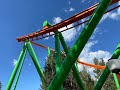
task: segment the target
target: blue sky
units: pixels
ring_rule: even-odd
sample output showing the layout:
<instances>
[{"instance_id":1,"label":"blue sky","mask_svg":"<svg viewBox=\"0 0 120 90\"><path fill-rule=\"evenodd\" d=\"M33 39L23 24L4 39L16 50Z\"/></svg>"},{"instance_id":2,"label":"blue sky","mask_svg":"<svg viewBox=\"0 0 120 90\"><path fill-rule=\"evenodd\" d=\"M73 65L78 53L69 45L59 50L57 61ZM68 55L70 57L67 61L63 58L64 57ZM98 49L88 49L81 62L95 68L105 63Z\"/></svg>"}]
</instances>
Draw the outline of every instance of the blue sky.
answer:
<instances>
[{"instance_id":1,"label":"blue sky","mask_svg":"<svg viewBox=\"0 0 120 90\"><path fill-rule=\"evenodd\" d=\"M38 30L42 28L42 25L45 20L47 20L51 23L54 24L66 19L73 15L98 2L98 0L74 0L76 1L70 0L66 0L60 1L52 0L48 2L48 0L18 0L20 1L14 0L0 0L0 42L1 40L0 47L0 82L1 80L3 85L2 90L5 90L5 88L7 84L14 67L14 61L16 61L19 55L23 45L23 43L18 43L16 39L19 35L20 36L31 33ZM105 15L97 27L96 30L81 54L80 56L80 60L92 63L92 59L95 57L99 58L103 58L106 60L109 58L115 49L117 45L120 40L120 29L119 31L120 25L120 8L119 8ZM40 86L40 79L38 74L29 55L30 54L27 54L23 68L16 90L27 90L25 89L32 90L37 90ZM84 26L84 25L77 27L63 33L64 36L68 46L72 46L80 33ZM38 47L33 46L38 57L40 63L43 68L45 64L45 59L47 55L47 51ZM46 39L36 41L44 45L46 45L52 48L54 48L54 39L55 38L51 37ZM118 5L118 2L117 4L116 4L110 7L112 7L116 5ZM84 19L80 21L84 21L86 19ZM68 26L72 26L74 24L72 24Z\"/></svg>"}]
</instances>

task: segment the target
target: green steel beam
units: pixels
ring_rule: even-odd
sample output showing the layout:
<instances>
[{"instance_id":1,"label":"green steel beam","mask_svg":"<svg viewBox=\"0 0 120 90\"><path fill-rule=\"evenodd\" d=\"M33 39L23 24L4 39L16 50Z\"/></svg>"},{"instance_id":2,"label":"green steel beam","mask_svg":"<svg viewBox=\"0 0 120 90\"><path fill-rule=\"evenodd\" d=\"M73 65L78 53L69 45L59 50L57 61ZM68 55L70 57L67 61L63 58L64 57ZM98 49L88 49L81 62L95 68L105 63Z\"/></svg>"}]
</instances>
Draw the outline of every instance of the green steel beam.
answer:
<instances>
[{"instance_id":1,"label":"green steel beam","mask_svg":"<svg viewBox=\"0 0 120 90\"><path fill-rule=\"evenodd\" d=\"M48 49L48 58L50 56L51 52L49 46Z\"/></svg>"},{"instance_id":2,"label":"green steel beam","mask_svg":"<svg viewBox=\"0 0 120 90\"><path fill-rule=\"evenodd\" d=\"M26 56L27 50L26 48L25 53L26 54L24 54L19 67L18 75L16 77L15 85L14 86L14 90L16 90L17 84L21 73L24 62Z\"/></svg>"},{"instance_id":3,"label":"green steel beam","mask_svg":"<svg viewBox=\"0 0 120 90\"><path fill-rule=\"evenodd\" d=\"M112 56L111 59L115 59L119 58L120 52L120 43L118 43L117 47Z\"/></svg>"},{"instance_id":4,"label":"green steel beam","mask_svg":"<svg viewBox=\"0 0 120 90\"><path fill-rule=\"evenodd\" d=\"M80 35L70 51L67 55L62 65L61 66L59 71L58 71L48 87L47 86L47 90L56 90L56 88L59 88L63 83L69 73L76 61L78 57L82 51L87 42L92 34L97 25L101 19L104 13L111 2L113 0L101 0L101 1L94 13L93 13L91 18L90 19L81 33L81 35Z\"/></svg>"},{"instance_id":5,"label":"green steel beam","mask_svg":"<svg viewBox=\"0 0 120 90\"><path fill-rule=\"evenodd\" d=\"M78 70L79 70L78 66L78 62L76 60L76 64L75 64Z\"/></svg>"},{"instance_id":6,"label":"green steel beam","mask_svg":"<svg viewBox=\"0 0 120 90\"><path fill-rule=\"evenodd\" d=\"M45 76L41 67L39 63L39 61L37 57L31 44L30 41L26 41L26 46L31 57L36 68L40 77L42 82L44 86L45 89L46 87L46 81Z\"/></svg>"},{"instance_id":7,"label":"green steel beam","mask_svg":"<svg viewBox=\"0 0 120 90\"><path fill-rule=\"evenodd\" d=\"M113 75L115 82L117 89L118 90L120 90L120 87L118 79L115 73L113 73Z\"/></svg>"},{"instance_id":8,"label":"green steel beam","mask_svg":"<svg viewBox=\"0 0 120 90\"><path fill-rule=\"evenodd\" d=\"M10 90L13 82L15 78L16 74L20 64L23 57L25 55L26 49L25 45L24 45L22 50L20 54L16 65L15 66L11 76L8 83L6 87L6 90Z\"/></svg>"},{"instance_id":9,"label":"green steel beam","mask_svg":"<svg viewBox=\"0 0 120 90\"><path fill-rule=\"evenodd\" d=\"M60 50L60 48L59 35L57 30L55 33L55 54L56 66L56 72L58 72L61 65Z\"/></svg>"},{"instance_id":10,"label":"green steel beam","mask_svg":"<svg viewBox=\"0 0 120 90\"><path fill-rule=\"evenodd\" d=\"M58 72L62 62L60 56L61 58L60 54L61 56L60 48L59 35L58 31L53 32L55 33L55 37L54 35L55 39L55 54L56 68L56 72ZM52 26L47 20L43 23L43 27L48 26L48 27ZM50 55L50 49L48 47L48 55ZM63 84L59 89L59 90L63 90ZM51 64L51 61L50 62ZM57 87L57 89L58 89L58 88Z\"/></svg>"},{"instance_id":11,"label":"green steel beam","mask_svg":"<svg viewBox=\"0 0 120 90\"><path fill-rule=\"evenodd\" d=\"M79 74L78 68L74 65L76 64L74 64L73 68L72 68L74 76L79 86L80 90L85 90L83 83L83 82L80 77ZM69 52L69 51L66 44L63 36L61 32L60 31L59 36L60 40L63 48L66 54L66 56Z\"/></svg>"},{"instance_id":12,"label":"green steel beam","mask_svg":"<svg viewBox=\"0 0 120 90\"><path fill-rule=\"evenodd\" d=\"M62 62L61 59L61 55L60 48L59 35L58 31L53 32L55 33L55 53L56 67L56 74L59 70ZM65 90L63 88L63 84L58 90Z\"/></svg>"},{"instance_id":13,"label":"green steel beam","mask_svg":"<svg viewBox=\"0 0 120 90\"><path fill-rule=\"evenodd\" d=\"M103 72L100 77L100 78L96 84L94 88L94 90L101 90L101 89L103 85L110 73L110 71L107 66L106 66L105 70ZM112 59L117 59L119 57L120 53L120 43L119 43L116 50L114 52L111 58Z\"/></svg>"}]
</instances>

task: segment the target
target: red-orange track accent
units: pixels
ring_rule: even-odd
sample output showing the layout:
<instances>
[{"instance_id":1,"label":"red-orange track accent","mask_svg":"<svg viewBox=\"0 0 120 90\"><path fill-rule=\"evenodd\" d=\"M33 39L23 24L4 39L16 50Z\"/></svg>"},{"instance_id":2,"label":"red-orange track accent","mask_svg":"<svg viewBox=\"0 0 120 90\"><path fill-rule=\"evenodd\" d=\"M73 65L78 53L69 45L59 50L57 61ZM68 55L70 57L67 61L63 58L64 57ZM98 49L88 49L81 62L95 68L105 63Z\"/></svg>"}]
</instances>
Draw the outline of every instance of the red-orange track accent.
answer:
<instances>
[{"instance_id":1,"label":"red-orange track accent","mask_svg":"<svg viewBox=\"0 0 120 90\"><path fill-rule=\"evenodd\" d=\"M45 49L48 49L48 47L41 44L36 43L32 41L30 41L31 43L37 46L39 46ZM50 48L51 51L56 51L54 49Z\"/></svg>"},{"instance_id":2,"label":"red-orange track accent","mask_svg":"<svg viewBox=\"0 0 120 90\"><path fill-rule=\"evenodd\" d=\"M105 66L103 66L92 64L80 61L80 59L79 59L76 61L80 64L81 64L91 67L98 69L104 70L105 68Z\"/></svg>"},{"instance_id":3,"label":"red-orange track accent","mask_svg":"<svg viewBox=\"0 0 120 90\"><path fill-rule=\"evenodd\" d=\"M104 70L105 68L105 66L96 65L84 62L80 61L80 59L79 59L76 61L80 64L81 64L91 67L98 69ZM48 46L45 46L32 41L30 41L31 43L37 46L39 46L45 49L48 49ZM54 49L50 48L51 51L56 51ZM65 53L64 56L66 56Z\"/></svg>"},{"instance_id":4,"label":"red-orange track accent","mask_svg":"<svg viewBox=\"0 0 120 90\"><path fill-rule=\"evenodd\" d=\"M68 25L80 20L91 15L95 9L97 7L98 3L85 10L81 12L80 13L73 16L72 17L65 20L57 24L50 27L50 28L39 30L41 31L34 32L30 34L20 37L17 38L18 42L25 41L27 39L31 39L37 37L41 35L43 35L47 33L54 32L52 31L57 30ZM119 1L120 0L114 0L110 3L113 4Z\"/></svg>"}]
</instances>

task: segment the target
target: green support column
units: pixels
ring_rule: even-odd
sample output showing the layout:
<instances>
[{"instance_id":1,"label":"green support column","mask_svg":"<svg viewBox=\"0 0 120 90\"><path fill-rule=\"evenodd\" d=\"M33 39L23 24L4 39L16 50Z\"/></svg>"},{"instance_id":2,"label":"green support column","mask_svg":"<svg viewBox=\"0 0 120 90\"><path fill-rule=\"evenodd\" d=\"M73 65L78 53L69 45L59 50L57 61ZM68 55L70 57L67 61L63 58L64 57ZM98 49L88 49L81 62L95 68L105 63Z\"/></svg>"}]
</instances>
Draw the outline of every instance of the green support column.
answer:
<instances>
[{"instance_id":1,"label":"green support column","mask_svg":"<svg viewBox=\"0 0 120 90\"><path fill-rule=\"evenodd\" d=\"M61 51L60 53L60 48L59 35L58 31L53 32L55 33L55 54L56 68L56 72L58 72L62 62L61 59L61 55L60 57ZM48 21L45 21L43 24L43 28L47 26L49 27L52 26ZM59 90L63 90L63 84L59 89L57 88ZM49 51L48 54L50 51L49 49ZM51 61L50 60L50 62L51 62Z\"/></svg>"},{"instance_id":2,"label":"green support column","mask_svg":"<svg viewBox=\"0 0 120 90\"><path fill-rule=\"evenodd\" d=\"M75 63L73 67L74 68L72 68L74 76L79 86L80 90L85 90L83 83L79 75L79 73L78 69L75 65ZM63 36L60 31L59 36L60 40L63 48L66 54L66 56L69 52L66 44Z\"/></svg>"},{"instance_id":3,"label":"green support column","mask_svg":"<svg viewBox=\"0 0 120 90\"><path fill-rule=\"evenodd\" d=\"M76 64L75 64L78 70L79 70L78 66L78 62L76 60Z\"/></svg>"},{"instance_id":4,"label":"green support column","mask_svg":"<svg viewBox=\"0 0 120 90\"><path fill-rule=\"evenodd\" d=\"M101 1L97 8L93 14L89 21L86 25L82 32L81 31L81 35L80 35L70 51L67 55L62 65L61 66L59 71L58 71L48 87L47 90L56 90L56 88L58 88L62 85L70 71L75 63L78 57L82 51L87 42L92 34L97 25L102 17L107 8L111 2L113 0L101 0Z\"/></svg>"},{"instance_id":5,"label":"green support column","mask_svg":"<svg viewBox=\"0 0 120 90\"><path fill-rule=\"evenodd\" d=\"M39 63L39 60L38 60L33 48L30 42L31 41L26 41L26 46L31 57L36 68L40 77L43 84L45 85L44 88L46 88L46 80L42 69Z\"/></svg>"},{"instance_id":6,"label":"green support column","mask_svg":"<svg viewBox=\"0 0 120 90\"><path fill-rule=\"evenodd\" d=\"M120 90L120 87L118 79L115 73L113 73L113 75L115 82L117 90Z\"/></svg>"},{"instance_id":7,"label":"green support column","mask_svg":"<svg viewBox=\"0 0 120 90\"><path fill-rule=\"evenodd\" d=\"M110 71L107 66L106 67L101 76L100 77L100 78L94 88L94 90L101 90L101 89L103 85L110 73ZM111 58L112 59L117 59L119 57L120 53L120 43L119 43L116 50L114 52Z\"/></svg>"},{"instance_id":8,"label":"green support column","mask_svg":"<svg viewBox=\"0 0 120 90\"><path fill-rule=\"evenodd\" d=\"M16 75L18 69L20 64L23 57L26 53L24 52L26 52L26 48L25 45L24 45L22 50L20 54L16 65L15 66L9 81L6 87L6 90L10 90Z\"/></svg>"},{"instance_id":9,"label":"green support column","mask_svg":"<svg viewBox=\"0 0 120 90\"><path fill-rule=\"evenodd\" d=\"M57 30L55 33L55 54L56 66L56 72L58 72L61 65L60 50L60 48L59 35Z\"/></svg>"},{"instance_id":10,"label":"green support column","mask_svg":"<svg viewBox=\"0 0 120 90\"><path fill-rule=\"evenodd\" d=\"M15 85L14 86L14 90L16 90L17 84L21 73L24 62L26 56L27 50L26 48L25 53L26 54L24 54L22 59L20 65L19 69L18 74L16 77Z\"/></svg>"},{"instance_id":11,"label":"green support column","mask_svg":"<svg viewBox=\"0 0 120 90\"><path fill-rule=\"evenodd\" d=\"M60 48L59 35L58 31L56 31L55 34L55 53L56 67L56 74L59 70L62 62L61 59L61 55ZM65 90L63 88L63 84L58 90Z\"/></svg>"},{"instance_id":12,"label":"green support column","mask_svg":"<svg viewBox=\"0 0 120 90\"><path fill-rule=\"evenodd\" d=\"M50 56L51 52L49 46L48 49L48 58Z\"/></svg>"}]
</instances>

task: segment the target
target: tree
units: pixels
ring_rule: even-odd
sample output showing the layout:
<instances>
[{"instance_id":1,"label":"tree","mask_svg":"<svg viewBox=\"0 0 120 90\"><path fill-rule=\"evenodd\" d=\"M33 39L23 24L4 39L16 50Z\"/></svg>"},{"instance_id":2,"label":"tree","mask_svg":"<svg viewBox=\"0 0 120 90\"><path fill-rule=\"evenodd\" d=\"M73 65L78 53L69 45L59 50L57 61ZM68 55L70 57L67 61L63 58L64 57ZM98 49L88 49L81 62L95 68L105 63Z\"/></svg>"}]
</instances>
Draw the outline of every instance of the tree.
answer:
<instances>
[{"instance_id":1,"label":"tree","mask_svg":"<svg viewBox=\"0 0 120 90\"><path fill-rule=\"evenodd\" d=\"M81 78L83 79L86 90L92 90L94 85L94 81L91 76L86 67L84 66L83 65L83 69L80 73Z\"/></svg>"},{"instance_id":2,"label":"tree","mask_svg":"<svg viewBox=\"0 0 120 90\"><path fill-rule=\"evenodd\" d=\"M0 80L0 90L2 90L2 84Z\"/></svg>"},{"instance_id":3,"label":"tree","mask_svg":"<svg viewBox=\"0 0 120 90\"><path fill-rule=\"evenodd\" d=\"M103 71L98 69L94 69L93 71L95 78L95 79L92 78L89 72L85 66L83 66L83 70L78 73L80 73L80 77L82 78L84 85L86 89L87 90L92 90L95 84L98 80ZM56 73L55 66L55 52L51 52L51 55L50 53L49 57L46 58L46 62L44 72L46 79L47 85L48 87L53 78ZM63 86L64 90L79 90L79 87L77 83L73 74L73 71L71 70L68 75L63 84ZM112 74L110 74L106 81L101 90L117 90L115 84L114 79ZM93 59L94 64L99 65L103 65L104 67L105 63L104 60L102 58L99 60L96 58ZM61 57L62 61L63 61L65 57L65 53L63 52L61 52ZM41 88L42 90L46 90L43 88L43 83L41 86Z\"/></svg>"},{"instance_id":4,"label":"tree","mask_svg":"<svg viewBox=\"0 0 120 90\"><path fill-rule=\"evenodd\" d=\"M47 85L48 86L53 78L56 72L55 67L55 58L54 60L55 56L55 54L56 53L52 52L49 57L46 58L46 61L44 73L46 77ZM73 75L73 71L71 70L64 83L63 82L63 86L64 90L79 90L79 88ZM65 53L63 52L61 52L61 57L62 61L63 61L65 57ZM42 89L42 90L46 90L42 87L44 85L41 85ZM51 66L50 62L51 60L52 64Z\"/></svg>"},{"instance_id":5,"label":"tree","mask_svg":"<svg viewBox=\"0 0 120 90\"><path fill-rule=\"evenodd\" d=\"M112 73L110 73L110 75L108 77L101 90L117 90L116 87ZM95 78L96 78L95 82L97 82L99 78L103 71L102 70L94 69L93 71L95 74ZM94 64L99 65L103 65L104 67L105 63L104 61L101 57L101 60L99 60L95 58L93 59L94 63Z\"/></svg>"}]
</instances>

